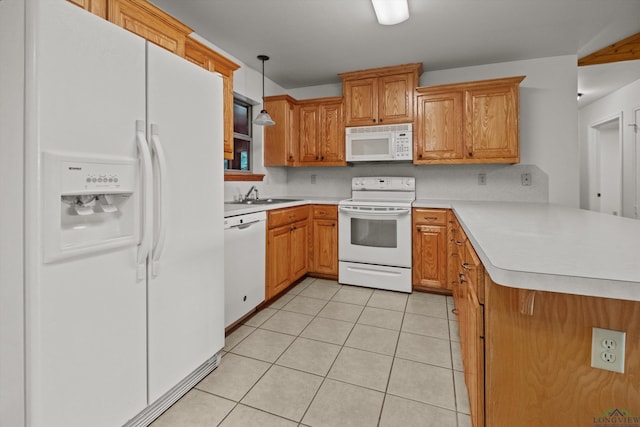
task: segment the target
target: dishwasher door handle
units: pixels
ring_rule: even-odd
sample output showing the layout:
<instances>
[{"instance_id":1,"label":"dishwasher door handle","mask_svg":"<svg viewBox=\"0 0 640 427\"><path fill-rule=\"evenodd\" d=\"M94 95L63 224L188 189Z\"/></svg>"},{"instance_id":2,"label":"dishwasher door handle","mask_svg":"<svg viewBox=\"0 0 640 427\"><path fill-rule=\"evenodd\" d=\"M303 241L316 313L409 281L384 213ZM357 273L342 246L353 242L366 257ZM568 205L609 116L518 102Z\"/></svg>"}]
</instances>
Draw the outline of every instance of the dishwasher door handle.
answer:
<instances>
[{"instance_id":1,"label":"dishwasher door handle","mask_svg":"<svg viewBox=\"0 0 640 427\"><path fill-rule=\"evenodd\" d=\"M242 230L250 227L254 224L261 222L261 220L254 220L256 221L247 222L249 223L240 224L229 227L229 229L240 229Z\"/></svg>"}]
</instances>

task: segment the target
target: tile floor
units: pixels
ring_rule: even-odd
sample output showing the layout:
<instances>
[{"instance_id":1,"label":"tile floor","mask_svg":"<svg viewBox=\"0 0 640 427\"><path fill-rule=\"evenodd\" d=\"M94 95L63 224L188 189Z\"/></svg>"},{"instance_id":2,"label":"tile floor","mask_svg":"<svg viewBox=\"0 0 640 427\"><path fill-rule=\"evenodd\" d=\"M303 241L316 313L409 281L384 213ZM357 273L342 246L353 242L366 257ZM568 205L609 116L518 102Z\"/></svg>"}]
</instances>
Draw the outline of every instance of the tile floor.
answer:
<instances>
[{"instance_id":1,"label":"tile floor","mask_svg":"<svg viewBox=\"0 0 640 427\"><path fill-rule=\"evenodd\" d=\"M462 369L457 323L451 311L454 302L450 297L421 293L406 294L341 285L334 281L307 278L268 307L257 313L227 337L221 365L155 421L153 427L239 426L244 427L299 426L322 427L371 426L470 427L469 406Z\"/></svg>"}]
</instances>

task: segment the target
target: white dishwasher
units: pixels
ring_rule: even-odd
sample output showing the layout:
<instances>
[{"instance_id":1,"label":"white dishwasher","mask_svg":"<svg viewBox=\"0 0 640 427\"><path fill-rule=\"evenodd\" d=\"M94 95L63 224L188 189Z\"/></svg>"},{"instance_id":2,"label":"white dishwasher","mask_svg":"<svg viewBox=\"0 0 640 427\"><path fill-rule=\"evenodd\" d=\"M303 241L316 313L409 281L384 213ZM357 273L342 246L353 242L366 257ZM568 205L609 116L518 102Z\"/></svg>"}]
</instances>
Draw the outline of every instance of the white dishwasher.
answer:
<instances>
[{"instance_id":1,"label":"white dishwasher","mask_svg":"<svg viewBox=\"0 0 640 427\"><path fill-rule=\"evenodd\" d=\"M227 327L248 313L265 300L266 215L265 211L224 218L225 258L225 327Z\"/></svg>"}]
</instances>

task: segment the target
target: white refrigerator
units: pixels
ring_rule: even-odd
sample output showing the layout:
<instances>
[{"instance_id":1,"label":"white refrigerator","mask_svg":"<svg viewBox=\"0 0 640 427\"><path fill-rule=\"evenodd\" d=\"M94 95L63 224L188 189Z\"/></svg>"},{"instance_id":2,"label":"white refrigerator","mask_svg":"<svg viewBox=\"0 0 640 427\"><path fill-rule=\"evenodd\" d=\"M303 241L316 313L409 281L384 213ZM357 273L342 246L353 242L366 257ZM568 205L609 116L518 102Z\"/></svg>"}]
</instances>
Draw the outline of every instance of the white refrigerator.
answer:
<instances>
[{"instance_id":1,"label":"white refrigerator","mask_svg":"<svg viewBox=\"0 0 640 427\"><path fill-rule=\"evenodd\" d=\"M0 10L17 14L14 19L24 19L24 141L23 164L3 173L3 180L12 173L24 175L24 315L24 400L26 424L33 427L145 425L218 365L217 354L224 344L223 203L223 134L221 78L63 0L3 0Z\"/></svg>"}]
</instances>

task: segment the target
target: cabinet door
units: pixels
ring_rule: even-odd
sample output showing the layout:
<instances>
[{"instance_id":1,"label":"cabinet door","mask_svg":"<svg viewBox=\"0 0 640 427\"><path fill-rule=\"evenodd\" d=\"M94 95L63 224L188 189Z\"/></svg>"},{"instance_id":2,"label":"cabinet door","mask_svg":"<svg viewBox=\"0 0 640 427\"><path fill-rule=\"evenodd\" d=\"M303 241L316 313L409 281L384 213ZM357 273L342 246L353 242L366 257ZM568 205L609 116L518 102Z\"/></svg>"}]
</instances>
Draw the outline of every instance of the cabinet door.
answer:
<instances>
[{"instance_id":1,"label":"cabinet door","mask_svg":"<svg viewBox=\"0 0 640 427\"><path fill-rule=\"evenodd\" d=\"M345 163L345 134L342 116L342 103L329 103L327 104L321 104L319 108L319 140L320 160L324 162L341 163Z\"/></svg>"},{"instance_id":2,"label":"cabinet door","mask_svg":"<svg viewBox=\"0 0 640 427\"><path fill-rule=\"evenodd\" d=\"M308 272L308 237L309 229L307 221L301 221L291 225L290 235L291 243L290 258L286 259L286 263L290 265L290 282L294 281Z\"/></svg>"},{"instance_id":3,"label":"cabinet door","mask_svg":"<svg viewBox=\"0 0 640 427\"><path fill-rule=\"evenodd\" d=\"M378 112L378 80L375 78L364 78L366 79L348 80L344 81L343 90L343 94L345 98L345 126L360 126L377 124Z\"/></svg>"},{"instance_id":4,"label":"cabinet door","mask_svg":"<svg viewBox=\"0 0 640 427\"><path fill-rule=\"evenodd\" d=\"M434 160L443 160L464 159L463 126L463 114L464 108L462 92L450 92L452 93L425 94L417 96L417 114L416 118L414 164L428 163Z\"/></svg>"},{"instance_id":5,"label":"cabinet door","mask_svg":"<svg viewBox=\"0 0 640 427\"><path fill-rule=\"evenodd\" d=\"M105 19L107 18L107 0L68 0L68 1L77 5L93 14Z\"/></svg>"},{"instance_id":6,"label":"cabinet door","mask_svg":"<svg viewBox=\"0 0 640 427\"><path fill-rule=\"evenodd\" d=\"M267 281L266 298L269 299L273 297L289 285L290 271L291 242L290 239L290 225L285 225L268 231L267 242Z\"/></svg>"},{"instance_id":7,"label":"cabinet door","mask_svg":"<svg viewBox=\"0 0 640 427\"><path fill-rule=\"evenodd\" d=\"M224 159L230 160L234 158L234 147L233 130L234 126L233 119L234 121L233 112L234 106L233 83L233 77L222 75L223 85L223 101L224 139Z\"/></svg>"},{"instance_id":8,"label":"cabinet door","mask_svg":"<svg viewBox=\"0 0 640 427\"><path fill-rule=\"evenodd\" d=\"M466 116L465 123L466 133L465 138L466 154L469 159L479 160L519 162L519 138L517 94L519 85L495 85L487 88L470 89L466 91Z\"/></svg>"},{"instance_id":9,"label":"cabinet door","mask_svg":"<svg viewBox=\"0 0 640 427\"><path fill-rule=\"evenodd\" d=\"M319 151L318 136L318 126L319 114L317 105L300 106L299 137L299 150L300 162L319 162L321 156Z\"/></svg>"},{"instance_id":10,"label":"cabinet door","mask_svg":"<svg viewBox=\"0 0 640 427\"><path fill-rule=\"evenodd\" d=\"M128 30L155 44L180 56L184 57L186 37L193 31L191 29L163 11L146 1L138 0L109 0L108 5L108 20L123 28Z\"/></svg>"},{"instance_id":11,"label":"cabinet door","mask_svg":"<svg viewBox=\"0 0 640 427\"><path fill-rule=\"evenodd\" d=\"M316 273L337 276L338 272L338 233L337 220L333 219L328 220L320 219L313 220L313 231L312 235L313 251L311 270Z\"/></svg>"},{"instance_id":12,"label":"cabinet door","mask_svg":"<svg viewBox=\"0 0 640 427\"><path fill-rule=\"evenodd\" d=\"M447 289L447 268L446 260L447 252L446 227L442 226L437 226L417 225L414 233L413 246L413 285L417 288L432 288Z\"/></svg>"},{"instance_id":13,"label":"cabinet door","mask_svg":"<svg viewBox=\"0 0 640 427\"><path fill-rule=\"evenodd\" d=\"M470 413L473 427L484 427L484 332L483 328L484 322L484 317L483 308L479 303L477 296L472 287L468 287L465 292L464 317L465 326L463 336L461 330L461 349L464 368L465 382L467 386L470 408Z\"/></svg>"},{"instance_id":14,"label":"cabinet door","mask_svg":"<svg viewBox=\"0 0 640 427\"><path fill-rule=\"evenodd\" d=\"M279 98L265 98L264 106L276 123L276 125L265 127L264 132L264 166L289 166L294 164L295 160L295 153L298 149L293 146L297 143L297 127L295 124L295 107L290 100Z\"/></svg>"},{"instance_id":15,"label":"cabinet door","mask_svg":"<svg viewBox=\"0 0 640 427\"><path fill-rule=\"evenodd\" d=\"M405 123L413 121L414 114L413 110L415 82L412 73L407 73L381 77L378 83L379 88L378 99L378 118L380 124Z\"/></svg>"}]
</instances>

